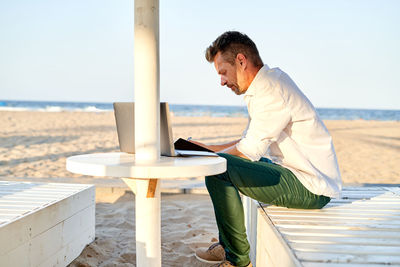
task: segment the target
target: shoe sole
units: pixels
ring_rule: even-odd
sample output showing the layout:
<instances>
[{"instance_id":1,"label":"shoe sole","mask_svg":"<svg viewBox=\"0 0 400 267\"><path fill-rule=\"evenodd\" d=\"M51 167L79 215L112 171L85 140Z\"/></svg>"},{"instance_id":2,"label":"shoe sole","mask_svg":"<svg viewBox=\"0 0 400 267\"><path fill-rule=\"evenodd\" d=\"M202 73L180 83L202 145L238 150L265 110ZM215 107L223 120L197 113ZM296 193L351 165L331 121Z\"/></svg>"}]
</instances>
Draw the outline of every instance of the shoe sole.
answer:
<instances>
[{"instance_id":1,"label":"shoe sole","mask_svg":"<svg viewBox=\"0 0 400 267\"><path fill-rule=\"evenodd\" d=\"M198 260L205 263L212 264L216 264L224 262L222 261L224 260L218 261L212 261L206 260L202 258L201 258L195 254L194 255L197 259Z\"/></svg>"}]
</instances>

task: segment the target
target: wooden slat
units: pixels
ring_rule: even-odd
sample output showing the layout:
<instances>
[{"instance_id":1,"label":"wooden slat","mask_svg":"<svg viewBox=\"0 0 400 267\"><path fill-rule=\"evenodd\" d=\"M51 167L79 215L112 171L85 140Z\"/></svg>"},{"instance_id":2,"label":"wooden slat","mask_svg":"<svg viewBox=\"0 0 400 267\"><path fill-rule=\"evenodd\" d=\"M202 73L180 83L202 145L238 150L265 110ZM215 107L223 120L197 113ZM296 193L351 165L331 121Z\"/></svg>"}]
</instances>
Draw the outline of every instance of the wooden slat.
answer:
<instances>
[{"instance_id":1,"label":"wooden slat","mask_svg":"<svg viewBox=\"0 0 400 267\"><path fill-rule=\"evenodd\" d=\"M365 192L372 191L387 191L385 186L377 186L365 187L349 186L345 186L347 187L343 187L342 191L343 193L347 191L361 191Z\"/></svg>"},{"instance_id":2,"label":"wooden slat","mask_svg":"<svg viewBox=\"0 0 400 267\"><path fill-rule=\"evenodd\" d=\"M383 238L387 239L394 238L400 238L400 232L392 232L378 231L374 230L366 231L365 229L351 230L346 229L342 230L337 230L333 231L330 229L299 229L291 228L293 229L287 228L279 228L279 231L285 235L293 235L308 236L341 237L364 237Z\"/></svg>"},{"instance_id":3,"label":"wooden slat","mask_svg":"<svg viewBox=\"0 0 400 267\"><path fill-rule=\"evenodd\" d=\"M389 212L393 212L396 214L400 214L400 210L398 205L390 206L390 207L383 205L381 205L378 207L375 205L366 208L366 205L361 205L357 206L348 204L344 205L345 204L337 204L333 205L329 203L321 210L301 210L305 212L307 211L322 212L328 211L343 210L350 210L366 212L373 212L380 211L384 212L388 211ZM288 210L293 211L293 209L282 208L282 207L269 206L266 210Z\"/></svg>"},{"instance_id":4,"label":"wooden slat","mask_svg":"<svg viewBox=\"0 0 400 267\"><path fill-rule=\"evenodd\" d=\"M11 203L16 204L27 203L26 200L18 199L7 199L1 198L0 200L0 204L9 204ZM44 204L48 202L47 200L34 199L30 199L29 202L29 203L33 205L40 204Z\"/></svg>"},{"instance_id":5,"label":"wooden slat","mask_svg":"<svg viewBox=\"0 0 400 267\"><path fill-rule=\"evenodd\" d=\"M44 192L49 194L60 193L68 193L76 191L80 191L77 188L63 187L62 188L58 187L51 187L43 185L41 186L34 187L28 188L16 188L4 187L0 187L0 191L2 194L5 193L25 192Z\"/></svg>"},{"instance_id":6,"label":"wooden slat","mask_svg":"<svg viewBox=\"0 0 400 267\"><path fill-rule=\"evenodd\" d=\"M398 205L400 202L400 200L391 199L387 200L385 199L381 200L369 199L353 200L349 199L343 199L339 200L332 201L328 204L342 204L361 205L363 204L368 205L375 204L380 205L384 205L393 204Z\"/></svg>"},{"instance_id":7,"label":"wooden slat","mask_svg":"<svg viewBox=\"0 0 400 267\"><path fill-rule=\"evenodd\" d=\"M37 196L49 198L58 198L56 199L62 198L65 196L67 196L72 195L70 194L75 192L63 193L51 193L39 191L35 192L25 192L25 191L23 192L6 193L4 194L0 193L0 197L12 196L17 197L33 197Z\"/></svg>"},{"instance_id":8,"label":"wooden slat","mask_svg":"<svg viewBox=\"0 0 400 267\"><path fill-rule=\"evenodd\" d=\"M23 202L17 203L10 202L8 203L1 203L0 201L0 209L2 208L17 207L15 208L24 207L36 207L37 205L38 204L30 203Z\"/></svg>"},{"instance_id":9,"label":"wooden slat","mask_svg":"<svg viewBox=\"0 0 400 267\"><path fill-rule=\"evenodd\" d=\"M11 186L3 187L5 186L0 186L0 190L3 192L17 192L23 190L38 191L57 192L70 192L73 190L79 191L79 188L75 187L65 186L59 187L61 186L49 185L42 185L38 186L37 184L32 184L32 186L30 187L17 187Z\"/></svg>"},{"instance_id":10,"label":"wooden slat","mask_svg":"<svg viewBox=\"0 0 400 267\"><path fill-rule=\"evenodd\" d=\"M321 264L330 263L361 264L376 264L387 265L400 264L400 256L376 255L365 254L359 255L353 255L349 250L348 254L341 253L339 254L332 253L310 252L300 252L300 251L296 253L297 258L302 262L319 262L320 264L319 266L325 266Z\"/></svg>"},{"instance_id":11,"label":"wooden slat","mask_svg":"<svg viewBox=\"0 0 400 267\"><path fill-rule=\"evenodd\" d=\"M333 209L311 210L296 210L288 211L287 209L283 210L272 210L268 209L268 215L272 217L277 217L281 216L283 218L287 216L290 217L297 217L295 216L302 217L320 217L322 218L326 216L339 217L347 218L352 216L359 217L364 217L396 219L400 216L400 212L398 213L393 212L393 210L385 211L374 211L362 209L357 209L359 210L353 209L354 210L348 209Z\"/></svg>"},{"instance_id":12,"label":"wooden slat","mask_svg":"<svg viewBox=\"0 0 400 267\"><path fill-rule=\"evenodd\" d=\"M36 208L38 206L27 205L23 205L25 206L0 206L0 213L10 211L28 211Z\"/></svg>"},{"instance_id":13,"label":"wooden slat","mask_svg":"<svg viewBox=\"0 0 400 267\"><path fill-rule=\"evenodd\" d=\"M301 217L297 217L293 219L288 218L282 219L273 219L274 224L278 226L285 225L289 225L298 224L301 219L301 225L314 226L312 225L335 226L339 224L346 227L354 229L354 227L363 226L361 227L380 228L385 228L383 229L392 228L400 228L400 221L394 220L373 220L369 218L359 218L345 219L349 221L343 222L343 219L331 218L332 219L326 218L313 218Z\"/></svg>"},{"instance_id":14,"label":"wooden slat","mask_svg":"<svg viewBox=\"0 0 400 267\"><path fill-rule=\"evenodd\" d=\"M296 243L289 243L290 247L297 252L313 252L324 253L343 254L347 254L351 253L353 255L358 255L360 254L363 255L365 254L372 255L370 254L377 255L400 256L400 246L376 246L368 245L362 246L358 245L338 244L307 244L307 245Z\"/></svg>"},{"instance_id":15,"label":"wooden slat","mask_svg":"<svg viewBox=\"0 0 400 267\"><path fill-rule=\"evenodd\" d=\"M370 237L357 237L353 236L347 237L339 236L341 237L323 236L312 236L290 235L285 235L285 239L290 243L309 244L342 244L363 245L386 246L400 246L400 239L394 238L390 239L386 238Z\"/></svg>"},{"instance_id":16,"label":"wooden slat","mask_svg":"<svg viewBox=\"0 0 400 267\"><path fill-rule=\"evenodd\" d=\"M383 267L382 264L367 264L341 263L336 263L324 262L323 265L325 267ZM321 267L321 262L302 262L303 267ZM400 267L400 265L395 265L391 264L390 267Z\"/></svg>"},{"instance_id":17,"label":"wooden slat","mask_svg":"<svg viewBox=\"0 0 400 267\"><path fill-rule=\"evenodd\" d=\"M309 225L305 224L301 224L298 222L290 222L292 223L278 224L273 224L277 227L281 229L315 229L328 230L347 230L372 231L370 230L375 231L380 230L388 232L388 231L393 232L400 232L400 228L393 225L375 224L377 225L367 225L363 226L354 224L346 224L346 223L331 225L326 225L315 223L317 224Z\"/></svg>"},{"instance_id":18,"label":"wooden slat","mask_svg":"<svg viewBox=\"0 0 400 267\"><path fill-rule=\"evenodd\" d=\"M4 196L1 196L2 199L11 200L22 200L26 201L37 200L52 200L56 201L60 199L62 199L62 197L60 198L56 198L56 200L54 196L37 196L35 197L34 195L30 196L12 195L8 195Z\"/></svg>"},{"instance_id":19,"label":"wooden slat","mask_svg":"<svg viewBox=\"0 0 400 267\"><path fill-rule=\"evenodd\" d=\"M369 200L390 199L398 199L396 194L389 192L377 194L373 194L367 193L363 194L360 192L356 193L353 193L345 194L339 199L331 199L331 203L332 202L351 199L356 200Z\"/></svg>"},{"instance_id":20,"label":"wooden slat","mask_svg":"<svg viewBox=\"0 0 400 267\"><path fill-rule=\"evenodd\" d=\"M0 219L6 223L15 218L16 218L22 214L20 213L16 214L12 214L6 215L7 214L0 215Z\"/></svg>"}]
</instances>

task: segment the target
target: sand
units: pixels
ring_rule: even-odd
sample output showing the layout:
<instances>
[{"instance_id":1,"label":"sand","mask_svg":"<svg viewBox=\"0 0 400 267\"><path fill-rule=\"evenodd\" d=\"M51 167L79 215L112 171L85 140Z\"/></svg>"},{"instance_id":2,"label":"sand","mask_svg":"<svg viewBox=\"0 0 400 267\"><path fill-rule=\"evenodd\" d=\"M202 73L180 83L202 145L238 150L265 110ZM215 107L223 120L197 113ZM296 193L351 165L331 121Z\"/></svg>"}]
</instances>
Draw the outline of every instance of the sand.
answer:
<instances>
[{"instance_id":1,"label":"sand","mask_svg":"<svg viewBox=\"0 0 400 267\"><path fill-rule=\"evenodd\" d=\"M215 242L218 235L216 226L213 220L214 218L211 201L207 195L200 195L192 194L186 195L176 194L174 195L163 195L161 202L162 207L161 211L162 223L161 221L162 236L161 240L162 244L162 266L210 266L200 262L195 259L194 254L195 249L200 246L208 246L211 242ZM70 266L135 266L136 261L135 246L135 224L134 195L126 193L114 203L97 202L96 207L96 240L85 249L80 256Z\"/></svg>"},{"instance_id":2,"label":"sand","mask_svg":"<svg viewBox=\"0 0 400 267\"><path fill-rule=\"evenodd\" d=\"M78 183L94 183L100 187L121 185L119 179L106 178L101 179L69 173L65 168L65 158L75 154L118 151L118 145L113 113L109 112L92 113L88 112L46 112L0 111L0 179L73 182ZM371 183L378 184L384 183L400 184L400 122L388 122L356 120L352 121L324 121L332 135L344 183L357 184ZM192 255L196 247L206 245L216 240L217 234L211 202L208 195L179 194L171 195L162 196L162 240L163 266L207 266L198 262ZM120 196L111 193L99 195L96 201L96 240L86 248L70 266L135 266L134 217L134 194L127 193ZM174 138L191 136L196 140L211 144L230 141L239 138L247 122L247 118L173 117ZM193 179L202 180L202 177Z\"/></svg>"}]
</instances>

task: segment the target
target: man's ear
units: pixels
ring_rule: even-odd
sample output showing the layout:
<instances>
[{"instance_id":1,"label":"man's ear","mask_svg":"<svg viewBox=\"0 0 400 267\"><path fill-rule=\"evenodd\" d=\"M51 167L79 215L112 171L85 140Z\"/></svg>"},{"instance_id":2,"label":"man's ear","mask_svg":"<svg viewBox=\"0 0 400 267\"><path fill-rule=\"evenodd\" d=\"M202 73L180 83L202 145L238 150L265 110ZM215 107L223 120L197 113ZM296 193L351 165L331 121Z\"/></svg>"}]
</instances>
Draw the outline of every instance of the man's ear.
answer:
<instances>
[{"instance_id":1,"label":"man's ear","mask_svg":"<svg viewBox=\"0 0 400 267\"><path fill-rule=\"evenodd\" d=\"M242 67L244 69L246 68L247 64L247 60L245 56L246 55L241 54L243 53L238 53L236 57L236 63Z\"/></svg>"}]
</instances>

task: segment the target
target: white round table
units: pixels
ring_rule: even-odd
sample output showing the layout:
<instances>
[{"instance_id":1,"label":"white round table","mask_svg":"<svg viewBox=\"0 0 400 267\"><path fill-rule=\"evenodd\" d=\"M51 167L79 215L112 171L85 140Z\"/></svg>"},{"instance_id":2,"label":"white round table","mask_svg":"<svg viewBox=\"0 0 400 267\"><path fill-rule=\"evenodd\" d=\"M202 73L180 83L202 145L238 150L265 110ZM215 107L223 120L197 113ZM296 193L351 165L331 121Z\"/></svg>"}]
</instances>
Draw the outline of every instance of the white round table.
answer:
<instances>
[{"instance_id":1,"label":"white round table","mask_svg":"<svg viewBox=\"0 0 400 267\"><path fill-rule=\"evenodd\" d=\"M179 157L165 157L161 156L159 160L151 162L149 161L137 161L134 154L120 153L98 153L73 156L67 158L66 165L67 170L74 173L95 176L106 176L119 177L123 179L135 194L136 224L136 244L137 266L141 266L145 267L150 266L161 267L161 228L160 205L160 186L159 179L168 179L192 177L213 175L226 172L226 160L221 157L207 157L201 156Z\"/></svg>"}]
</instances>

